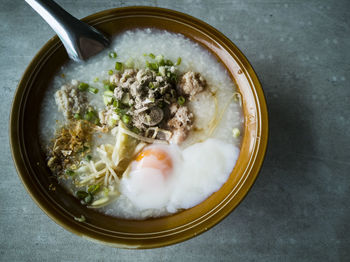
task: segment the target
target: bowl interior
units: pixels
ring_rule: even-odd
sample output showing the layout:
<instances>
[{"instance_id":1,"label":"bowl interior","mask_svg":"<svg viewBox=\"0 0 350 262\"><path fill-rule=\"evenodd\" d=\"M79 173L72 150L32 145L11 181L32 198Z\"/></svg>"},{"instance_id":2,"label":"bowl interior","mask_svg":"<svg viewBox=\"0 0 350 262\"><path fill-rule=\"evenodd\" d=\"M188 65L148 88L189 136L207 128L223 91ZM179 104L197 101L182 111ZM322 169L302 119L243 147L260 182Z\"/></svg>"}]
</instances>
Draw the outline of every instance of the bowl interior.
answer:
<instances>
[{"instance_id":1,"label":"bowl interior","mask_svg":"<svg viewBox=\"0 0 350 262\"><path fill-rule=\"evenodd\" d=\"M92 15L84 19L100 30L112 36L128 29L147 27L162 29L177 33L181 33L199 43L213 54L226 68L232 79L236 84L243 99L243 110L245 118L244 135L240 155L236 165L229 178L222 188L200 204L192 208L167 217L149 219L141 221L119 219L107 216L82 206L78 200L68 194L58 185L46 165L44 153L40 150L38 135L38 117L43 97L44 91L57 71L69 59L60 41L55 37L48 42L35 57L27 69L18 87L13 104L11 115L11 144L13 156L17 170L26 188L36 203L55 221L67 229L79 235L101 241L115 246L131 248L135 247L144 248L156 247L174 243L187 239L204 231L216 224L238 205L253 183L261 166L267 144L267 113L265 101L260 84L250 64L236 46L214 28L194 18L181 13L165 9L145 7L130 7L109 10ZM73 219L82 215L86 216L86 222L81 223Z\"/></svg>"}]
</instances>

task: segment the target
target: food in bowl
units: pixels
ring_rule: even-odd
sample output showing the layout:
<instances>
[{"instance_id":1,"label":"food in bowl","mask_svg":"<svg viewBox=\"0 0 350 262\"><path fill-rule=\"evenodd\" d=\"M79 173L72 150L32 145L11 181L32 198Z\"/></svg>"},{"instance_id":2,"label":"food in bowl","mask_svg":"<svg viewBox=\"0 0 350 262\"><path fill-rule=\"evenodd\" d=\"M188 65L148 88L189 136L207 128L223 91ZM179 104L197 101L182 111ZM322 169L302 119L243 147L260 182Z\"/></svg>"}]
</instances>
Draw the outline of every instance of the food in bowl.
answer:
<instances>
[{"instance_id":1,"label":"food in bowl","mask_svg":"<svg viewBox=\"0 0 350 262\"><path fill-rule=\"evenodd\" d=\"M208 51L182 35L154 29L129 30L116 36L110 49L82 64L68 63L58 72L45 96L40 116L40 139L47 156L47 164L60 183L84 205L109 215L129 219L142 219L168 215L197 205L219 189L227 180L238 158L244 121L239 94L224 67Z\"/></svg>"}]
</instances>

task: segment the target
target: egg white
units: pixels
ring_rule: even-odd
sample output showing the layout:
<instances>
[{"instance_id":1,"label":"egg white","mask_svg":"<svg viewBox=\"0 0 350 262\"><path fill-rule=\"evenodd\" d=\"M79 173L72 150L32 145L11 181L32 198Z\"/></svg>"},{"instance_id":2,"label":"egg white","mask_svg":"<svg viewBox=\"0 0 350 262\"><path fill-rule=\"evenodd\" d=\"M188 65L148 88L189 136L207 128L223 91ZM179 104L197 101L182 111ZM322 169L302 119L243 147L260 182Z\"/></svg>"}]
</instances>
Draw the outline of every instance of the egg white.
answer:
<instances>
[{"instance_id":1,"label":"egg white","mask_svg":"<svg viewBox=\"0 0 350 262\"><path fill-rule=\"evenodd\" d=\"M137 168L138 163L135 160L131 165L131 171L121 179L120 188L121 193L125 195L137 209L141 210L154 209L165 209L171 213L177 212L178 209L186 209L194 206L203 201L220 188L227 180L235 164L239 154L239 149L231 144L227 144L217 139L209 139L203 142L195 144L182 150L177 145L152 145L151 147L165 151L171 157L173 164L173 168L170 174L165 176L158 168Z\"/></svg>"}]
</instances>

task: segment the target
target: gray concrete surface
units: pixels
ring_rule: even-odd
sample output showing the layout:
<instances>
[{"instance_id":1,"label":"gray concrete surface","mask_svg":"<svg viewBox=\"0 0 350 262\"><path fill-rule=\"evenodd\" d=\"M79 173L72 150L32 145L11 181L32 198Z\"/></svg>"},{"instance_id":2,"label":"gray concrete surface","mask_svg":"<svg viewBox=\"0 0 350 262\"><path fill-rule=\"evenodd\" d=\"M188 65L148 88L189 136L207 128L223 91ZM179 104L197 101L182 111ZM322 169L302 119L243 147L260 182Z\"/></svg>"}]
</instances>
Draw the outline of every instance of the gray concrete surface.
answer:
<instances>
[{"instance_id":1,"label":"gray concrete surface","mask_svg":"<svg viewBox=\"0 0 350 262\"><path fill-rule=\"evenodd\" d=\"M260 78L266 95L270 117L270 139L268 153L260 175L252 189L241 205L224 220L206 233L183 243L159 249L138 251L116 249L94 243L71 234L53 222L38 208L27 194L16 173L11 157L8 138L8 121L12 98L19 80L27 65L38 50L55 33L21 0L0 0L0 114L1 118L0 133L0 175L0 261L215 261L350 261L350 214L349 210L350 194L349 188L350 182L350 85L350 4L349 0L327 1L281 1L238 0L196 1L153 1L89 0L85 1L63 0L57 2L79 18L101 10L128 5L148 5L165 7L188 13L209 23L224 33L246 54Z\"/></svg>"}]
</instances>

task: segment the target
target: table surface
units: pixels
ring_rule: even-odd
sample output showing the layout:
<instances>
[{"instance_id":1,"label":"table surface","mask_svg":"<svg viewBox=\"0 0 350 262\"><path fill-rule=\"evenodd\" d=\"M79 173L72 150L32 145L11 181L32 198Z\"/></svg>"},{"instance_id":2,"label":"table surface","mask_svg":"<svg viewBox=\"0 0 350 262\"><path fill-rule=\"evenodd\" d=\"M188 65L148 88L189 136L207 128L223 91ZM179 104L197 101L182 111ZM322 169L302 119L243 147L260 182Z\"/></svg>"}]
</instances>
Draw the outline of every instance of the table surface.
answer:
<instances>
[{"instance_id":1,"label":"table surface","mask_svg":"<svg viewBox=\"0 0 350 262\"><path fill-rule=\"evenodd\" d=\"M106 9L132 5L148 5L169 8L190 14L214 26L234 42L245 54L255 69L261 81L267 99L270 121L270 139L265 162L256 183L241 205L225 219L212 229L192 239L172 246L150 250L123 250L101 245L79 237L65 230L47 217L29 197L17 175L11 157L8 135L8 122L12 99L17 85L27 65L45 42L55 34L51 29L23 0L0 0L0 77L1 81L0 104L0 114L3 123L0 127L0 163L2 180L0 186L0 260L5 261L123 261L216 261L348 261L350 254L350 214L349 210L350 192L350 119L350 15L350 0L328 1L281 1L238 0L196 1L156 1L89 0L85 1L61 0L57 2L78 18Z\"/></svg>"}]
</instances>

